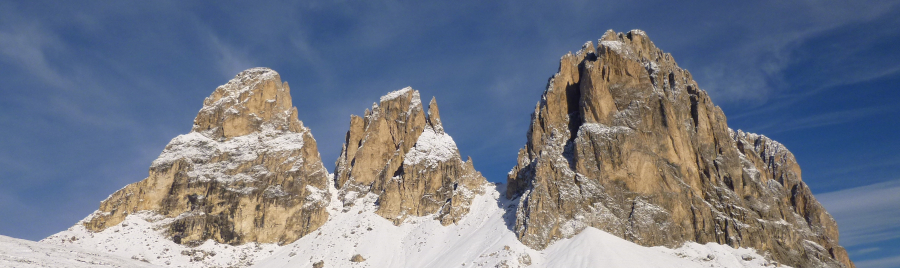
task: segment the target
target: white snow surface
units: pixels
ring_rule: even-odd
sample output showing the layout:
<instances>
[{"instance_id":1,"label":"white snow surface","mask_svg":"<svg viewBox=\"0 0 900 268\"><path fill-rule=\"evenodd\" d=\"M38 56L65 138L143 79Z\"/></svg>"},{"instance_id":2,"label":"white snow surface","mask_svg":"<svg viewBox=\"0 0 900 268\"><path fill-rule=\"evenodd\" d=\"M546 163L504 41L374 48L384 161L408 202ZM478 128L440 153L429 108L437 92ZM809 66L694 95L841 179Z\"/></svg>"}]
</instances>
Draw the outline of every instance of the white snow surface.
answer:
<instances>
[{"instance_id":1,"label":"white snow surface","mask_svg":"<svg viewBox=\"0 0 900 268\"><path fill-rule=\"evenodd\" d=\"M621 133L627 134L633 132L633 130L627 127L623 126L608 126L603 124L595 123L585 123L580 126L579 131L587 131L596 134L610 136L608 135L613 135Z\"/></svg>"},{"instance_id":2,"label":"white snow surface","mask_svg":"<svg viewBox=\"0 0 900 268\"><path fill-rule=\"evenodd\" d=\"M0 267L16 267L20 268L35 267L66 267L77 268L100 267L159 267L144 262L87 249L72 247L54 245L19 239L9 237L0 235Z\"/></svg>"},{"instance_id":3,"label":"white snow surface","mask_svg":"<svg viewBox=\"0 0 900 268\"><path fill-rule=\"evenodd\" d=\"M249 243L238 246L217 243L210 240L199 246L192 248L174 243L163 234L165 230L163 226L178 218L167 218L151 212L145 211L129 215L122 223L108 228L100 232L91 232L79 223L69 229L53 235L40 241L45 244L53 244L74 249L89 249L104 252L121 258L145 261L155 265L173 267L245 267L260 259L271 255L279 246L272 244Z\"/></svg>"},{"instance_id":4,"label":"white snow surface","mask_svg":"<svg viewBox=\"0 0 900 268\"><path fill-rule=\"evenodd\" d=\"M531 249L519 242L510 227L517 200L506 200L501 194L506 186L485 184L485 193L474 198L469 213L455 225L443 226L431 216L411 217L398 227L376 214L375 194L356 199L354 206L343 207L333 186L326 190L331 192L330 218L322 227L293 243L281 246L270 244L246 244L238 247L209 242L195 248L178 245L165 238L157 228L167 220L148 212L131 215L121 224L97 233L91 233L79 225L43 240L44 243L59 244L73 248L91 248L127 259L146 260L153 264L174 267L216 267L220 266L253 267L311 267L315 262L323 261L325 267L626 267L775 267L773 263L751 249L735 249L725 245L688 243L677 249L658 247L643 247L610 234L590 227L571 238L558 241L542 251ZM361 262L350 262L357 253L367 260Z\"/></svg>"},{"instance_id":5,"label":"white snow surface","mask_svg":"<svg viewBox=\"0 0 900 268\"><path fill-rule=\"evenodd\" d=\"M445 162L455 157L459 159L457 146L451 136L445 133L436 133L431 126L427 126L419 137L414 146L404 157L404 165L414 165L424 161L425 165L432 168L437 167L437 163Z\"/></svg>"},{"instance_id":6,"label":"white snow surface","mask_svg":"<svg viewBox=\"0 0 900 268\"><path fill-rule=\"evenodd\" d=\"M380 97L380 102L383 102L391 100L403 95L407 93L412 90L414 90L410 87L405 87L405 88L398 90L390 92L384 96Z\"/></svg>"},{"instance_id":7,"label":"white snow surface","mask_svg":"<svg viewBox=\"0 0 900 268\"><path fill-rule=\"evenodd\" d=\"M343 208L337 200L332 201L330 211L332 216L327 223L315 232L279 249L271 256L256 263L253 267L308 267L322 260L327 267L588 267L775 267L752 249L735 249L725 245L688 243L676 250L662 247L644 247L591 227L572 238L558 241L543 251L533 250L522 244L508 227L511 214L507 214L516 202L501 197L502 186L485 185L485 194L476 197L472 202L470 213L457 224L444 226L429 216L408 218L402 225L397 226L375 214L374 195L370 194L364 198L359 198L348 211L340 212ZM350 262L351 257L358 254L367 260L360 263Z\"/></svg>"},{"instance_id":8,"label":"white snow surface","mask_svg":"<svg viewBox=\"0 0 900 268\"><path fill-rule=\"evenodd\" d=\"M617 41L602 41L603 40L599 41L600 46L601 45L609 48L615 52L621 55L626 56L630 56L631 52L629 48L626 44L621 41L615 40Z\"/></svg>"},{"instance_id":9,"label":"white snow surface","mask_svg":"<svg viewBox=\"0 0 900 268\"><path fill-rule=\"evenodd\" d=\"M201 181L216 180L223 183L253 180L252 176L242 173L231 175L224 172L238 167L242 164L259 158L259 152L272 153L285 152L289 153L303 148L306 131L300 132L280 131L264 126L263 130L242 136L234 137L225 141L217 141L197 132L180 135L172 139L157 159L152 162L151 168L172 163L180 159L184 159L194 164L193 169L187 173L191 179ZM223 161L209 162L213 157L220 156L227 152L230 161ZM263 166L258 172L268 172ZM303 161L297 157L296 161Z\"/></svg>"}]
</instances>

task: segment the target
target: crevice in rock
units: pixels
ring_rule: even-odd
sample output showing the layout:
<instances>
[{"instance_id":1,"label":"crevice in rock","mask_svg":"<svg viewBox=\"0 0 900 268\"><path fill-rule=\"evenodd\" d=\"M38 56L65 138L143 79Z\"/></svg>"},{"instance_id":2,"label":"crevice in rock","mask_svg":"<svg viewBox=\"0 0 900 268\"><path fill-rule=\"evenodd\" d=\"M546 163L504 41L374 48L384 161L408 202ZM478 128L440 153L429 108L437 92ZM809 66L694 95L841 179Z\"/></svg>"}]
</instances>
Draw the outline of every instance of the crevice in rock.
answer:
<instances>
[{"instance_id":1,"label":"crevice in rock","mask_svg":"<svg viewBox=\"0 0 900 268\"><path fill-rule=\"evenodd\" d=\"M699 128L699 106L698 108L699 102L699 97L696 91L694 91L692 86L687 86L687 90L690 96L690 111L693 122L694 129L695 133Z\"/></svg>"}]
</instances>

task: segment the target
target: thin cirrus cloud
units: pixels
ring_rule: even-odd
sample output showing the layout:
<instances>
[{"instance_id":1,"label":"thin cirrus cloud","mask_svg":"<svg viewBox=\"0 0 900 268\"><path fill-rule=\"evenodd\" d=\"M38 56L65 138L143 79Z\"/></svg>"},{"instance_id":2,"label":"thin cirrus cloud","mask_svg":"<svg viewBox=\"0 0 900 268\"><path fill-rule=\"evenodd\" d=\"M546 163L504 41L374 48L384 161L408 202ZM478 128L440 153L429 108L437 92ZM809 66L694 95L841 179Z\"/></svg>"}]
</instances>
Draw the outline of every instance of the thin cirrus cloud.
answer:
<instances>
[{"instance_id":1,"label":"thin cirrus cloud","mask_svg":"<svg viewBox=\"0 0 900 268\"><path fill-rule=\"evenodd\" d=\"M855 262L856 267L861 268L893 268L900 267L900 256L892 256L890 257L880 258Z\"/></svg>"},{"instance_id":2,"label":"thin cirrus cloud","mask_svg":"<svg viewBox=\"0 0 900 268\"><path fill-rule=\"evenodd\" d=\"M861 245L900 238L900 198L900 179L833 192L818 194L817 198L827 210L839 223L841 235L841 244L848 247Z\"/></svg>"},{"instance_id":3,"label":"thin cirrus cloud","mask_svg":"<svg viewBox=\"0 0 900 268\"><path fill-rule=\"evenodd\" d=\"M250 68L255 67L253 62L248 55L248 54L243 51L238 49L231 45L224 42L214 34L210 33L208 39L211 47L215 54L214 58L218 69L225 78L230 78L243 70Z\"/></svg>"},{"instance_id":4,"label":"thin cirrus cloud","mask_svg":"<svg viewBox=\"0 0 900 268\"><path fill-rule=\"evenodd\" d=\"M861 108L830 112L803 117L769 121L762 125L757 126L752 129L757 132L770 134L775 134L783 132L813 128L835 125L846 123L888 112L894 109L890 107L865 107Z\"/></svg>"},{"instance_id":5,"label":"thin cirrus cloud","mask_svg":"<svg viewBox=\"0 0 900 268\"><path fill-rule=\"evenodd\" d=\"M705 89L720 103L746 103L771 105L771 98L798 90L784 73L805 57L803 49L808 42L848 27L891 17L891 13L898 3L890 1L876 1L866 5L859 5L848 2L798 2L782 3L796 8L775 10L762 7L747 7L724 12L737 17L734 21L710 27L704 34L715 36L726 36L742 31L747 32L732 38L719 38L720 42L735 42L723 49L711 49L706 58L688 59L687 65L700 65L693 70L701 87ZM829 41L840 48L830 52L822 64L833 66L834 71L847 64L847 59L856 60L860 51L850 49L856 47L867 47L878 42L878 38L864 36L848 40L835 36ZM860 66L866 71L844 70L822 79L826 82L818 86L828 88L838 85L861 82L883 76L884 70L897 65L884 68L883 64L874 64L870 66ZM812 93L819 93L821 89L803 90ZM872 33L884 31L880 29L868 29ZM746 16L771 19L754 19ZM747 24L759 24L753 28ZM785 14L786 10L790 10L791 14ZM696 45L693 41L687 45Z\"/></svg>"},{"instance_id":6,"label":"thin cirrus cloud","mask_svg":"<svg viewBox=\"0 0 900 268\"><path fill-rule=\"evenodd\" d=\"M61 43L57 38L35 23L17 21L13 23L8 24L9 27L0 28L0 54L7 60L19 65L24 69L29 71L32 75L53 86L61 88L66 87L69 81L48 63L46 53L47 50L60 50Z\"/></svg>"}]
</instances>

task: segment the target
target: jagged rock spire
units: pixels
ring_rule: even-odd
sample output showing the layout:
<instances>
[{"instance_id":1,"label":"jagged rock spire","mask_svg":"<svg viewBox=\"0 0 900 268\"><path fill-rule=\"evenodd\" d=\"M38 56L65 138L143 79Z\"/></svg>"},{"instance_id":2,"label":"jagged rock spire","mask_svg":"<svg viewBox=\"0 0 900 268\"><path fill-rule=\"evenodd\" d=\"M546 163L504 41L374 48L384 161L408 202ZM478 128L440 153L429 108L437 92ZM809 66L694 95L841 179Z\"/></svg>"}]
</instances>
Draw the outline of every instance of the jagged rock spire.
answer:
<instances>
[{"instance_id":1,"label":"jagged rock spire","mask_svg":"<svg viewBox=\"0 0 900 268\"><path fill-rule=\"evenodd\" d=\"M249 242L272 243L289 243L311 232L323 224L328 218L327 206L330 200L328 189L328 174L321 161L315 139L297 118L296 109L292 105L287 83L282 83L278 74L269 68L254 68L242 72L226 84L217 88L206 100L195 121L192 132L173 139L151 166L147 179L129 185L113 194L101 203L100 209L82 223L88 230L99 231L118 224L131 214L158 216L166 219L160 227L176 243L197 245L209 239L220 243L241 244Z\"/></svg>"},{"instance_id":2,"label":"jagged rock spire","mask_svg":"<svg viewBox=\"0 0 900 268\"><path fill-rule=\"evenodd\" d=\"M436 133L443 133L443 127L440 118L439 110L437 105L436 98L432 97L428 107L428 123Z\"/></svg>"},{"instance_id":3,"label":"jagged rock spire","mask_svg":"<svg viewBox=\"0 0 900 268\"><path fill-rule=\"evenodd\" d=\"M371 110L366 110L365 117L351 116L350 128L347 133L344 146L335 168L335 182L344 203L349 206L359 197L372 194L377 198L378 214L399 224L408 216L418 216L433 215L444 224L454 223L467 213L469 204L475 193L481 192L481 187L487 182L474 168L471 161L463 162L455 143L442 126L436 100L432 98L426 115L423 109L419 92L408 87L387 94L381 98L379 103L373 105Z\"/></svg>"},{"instance_id":4,"label":"jagged rock spire","mask_svg":"<svg viewBox=\"0 0 900 268\"><path fill-rule=\"evenodd\" d=\"M839 244L836 224L801 180L799 167L791 154L779 144L763 136L730 131L724 114L698 86L689 72L678 67L671 55L658 49L642 30L618 33L610 30L594 45L588 41L579 52L562 56L558 73L553 76L534 111L526 145L519 153L518 163L509 174L507 197L519 199L515 229L520 240L533 248L543 249L555 240L571 237L590 225L645 246L676 246L685 241L714 242L739 247L752 247L769 254L777 261L796 267L854 267Z\"/></svg>"}]
</instances>

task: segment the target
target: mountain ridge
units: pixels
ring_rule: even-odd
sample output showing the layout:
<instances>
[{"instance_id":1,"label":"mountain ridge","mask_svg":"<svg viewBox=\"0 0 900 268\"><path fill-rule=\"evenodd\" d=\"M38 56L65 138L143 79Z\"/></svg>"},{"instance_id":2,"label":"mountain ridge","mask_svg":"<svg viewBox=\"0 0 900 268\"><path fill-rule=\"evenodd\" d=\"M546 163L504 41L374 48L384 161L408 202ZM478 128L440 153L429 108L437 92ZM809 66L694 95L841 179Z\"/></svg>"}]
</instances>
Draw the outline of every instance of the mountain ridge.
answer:
<instances>
[{"instance_id":1,"label":"mountain ridge","mask_svg":"<svg viewBox=\"0 0 900 268\"><path fill-rule=\"evenodd\" d=\"M102 202L99 210L71 228L42 241L48 243L102 248L114 254L170 267L196 262L204 266L292 265L296 262L352 267L357 260L365 264L411 267L444 259L439 253L476 248L442 265L472 264L505 267L587 265L604 260L586 257L584 262L563 262L567 253L611 252L592 246L592 241L641 251L640 246L656 250L647 268L666 260L687 267L716 266L764 267L778 263L798 267L854 267L838 241L837 227L800 178L800 169L789 150L767 137L728 128L724 114L668 53L661 52L640 29L621 34L610 30L596 43L588 42L577 52L564 55L532 115L527 142L505 184L494 189L474 167L471 157L464 161L455 143L443 127L435 97L424 109L419 92L409 87L384 94L362 117L353 115L333 175L326 171L311 133L299 120L288 87L277 72L267 68L249 68L211 93L198 113L190 133L174 138L150 168L150 177L121 189ZM373 244L390 240L399 255L373 256ZM487 236L506 245L451 237L452 233ZM140 234L152 240L144 245L131 235ZM415 257L413 251L433 252L425 259ZM454 244L446 249L428 239ZM182 252L167 252L168 247L179 248ZM322 233L323 228L341 233ZM232 255L215 255L230 250ZM746 247L760 252L741 251Z\"/></svg>"}]
</instances>

